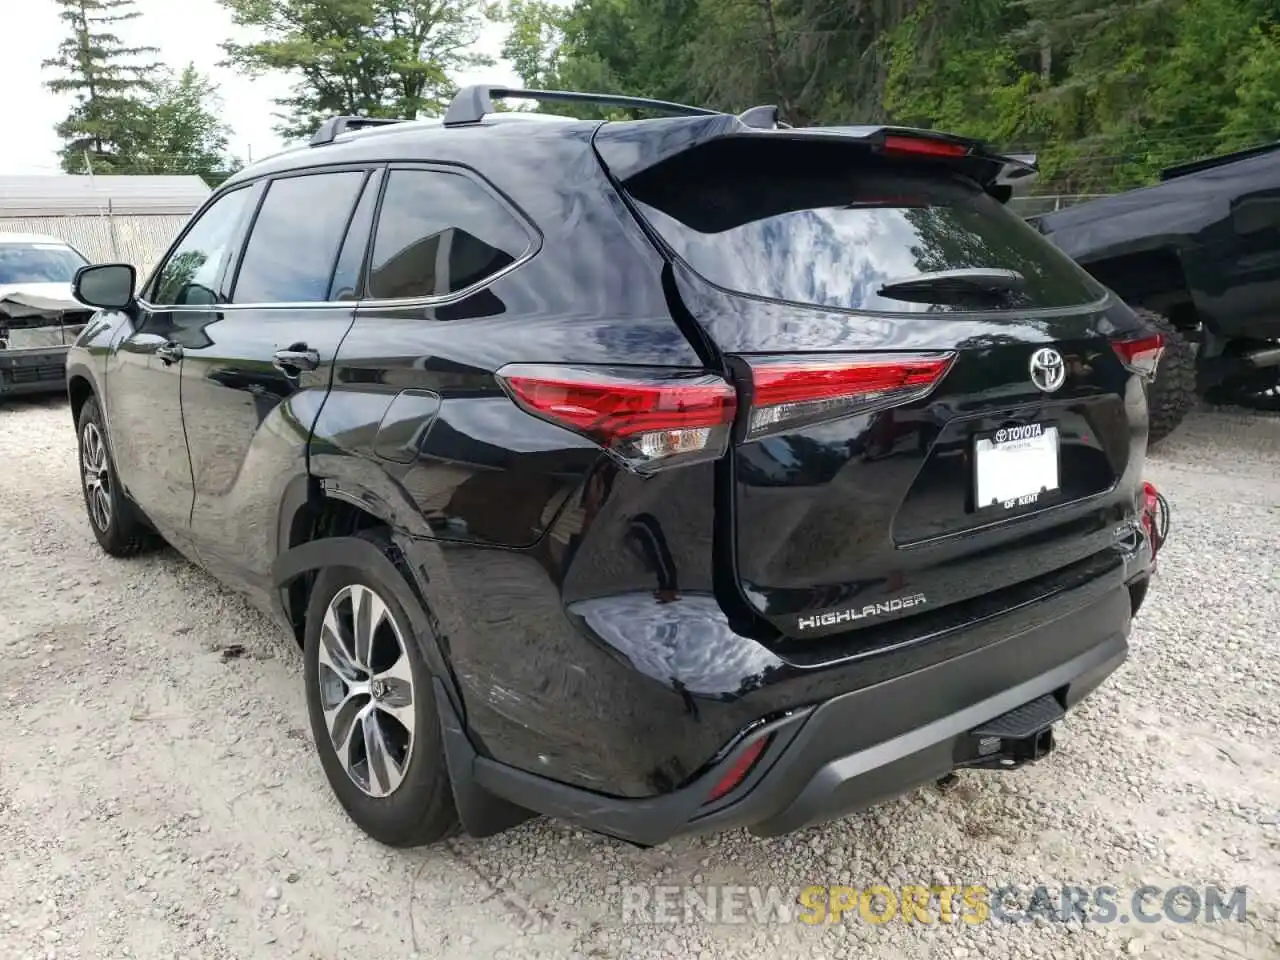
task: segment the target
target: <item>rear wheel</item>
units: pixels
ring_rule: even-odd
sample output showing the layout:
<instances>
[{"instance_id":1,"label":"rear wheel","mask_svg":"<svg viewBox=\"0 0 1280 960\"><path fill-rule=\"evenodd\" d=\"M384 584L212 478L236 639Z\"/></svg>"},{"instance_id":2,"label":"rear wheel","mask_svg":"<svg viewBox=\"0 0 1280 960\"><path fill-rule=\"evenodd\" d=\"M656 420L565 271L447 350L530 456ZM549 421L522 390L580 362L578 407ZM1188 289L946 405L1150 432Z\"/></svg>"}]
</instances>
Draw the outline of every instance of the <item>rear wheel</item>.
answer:
<instances>
[{"instance_id":1,"label":"rear wheel","mask_svg":"<svg viewBox=\"0 0 1280 960\"><path fill-rule=\"evenodd\" d=\"M458 824L430 676L407 617L391 586L377 575L353 568L333 567L321 570L312 589L306 616L304 652L307 701L313 735L324 771L337 799L357 826L374 839L395 848L432 844L455 832ZM390 545L384 532L372 531L359 534L386 552Z\"/></svg>"},{"instance_id":2,"label":"rear wheel","mask_svg":"<svg viewBox=\"0 0 1280 960\"><path fill-rule=\"evenodd\" d=\"M79 458L83 494L90 526L102 549L111 556L121 557L133 556L154 544L154 537L135 507L121 489L111 453L104 419L96 399L91 397L83 405L77 423Z\"/></svg>"},{"instance_id":3,"label":"rear wheel","mask_svg":"<svg viewBox=\"0 0 1280 960\"><path fill-rule=\"evenodd\" d=\"M1165 316L1143 308L1135 308L1135 313L1147 322L1160 330L1164 337L1164 349L1159 362L1155 378L1148 388L1149 445L1158 443L1173 433L1196 403L1196 348Z\"/></svg>"}]
</instances>

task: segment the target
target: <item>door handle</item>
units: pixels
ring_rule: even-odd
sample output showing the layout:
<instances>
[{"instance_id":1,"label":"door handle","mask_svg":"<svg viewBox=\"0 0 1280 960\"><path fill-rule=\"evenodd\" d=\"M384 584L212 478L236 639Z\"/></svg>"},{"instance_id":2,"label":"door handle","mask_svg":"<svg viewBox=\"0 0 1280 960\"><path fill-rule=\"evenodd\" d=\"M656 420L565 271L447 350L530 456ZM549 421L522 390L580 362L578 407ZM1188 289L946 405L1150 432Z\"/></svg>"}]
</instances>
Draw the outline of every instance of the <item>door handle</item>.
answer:
<instances>
[{"instance_id":1,"label":"door handle","mask_svg":"<svg viewBox=\"0 0 1280 960\"><path fill-rule=\"evenodd\" d=\"M272 364L278 369L290 376L294 376L301 371L314 371L320 364L320 357L317 351L307 348L305 344L296 344L289 348L276 351L273 355Z\"/></svg>"},{"instance_id":2,"label":"door handle","mask_svg":"<svg viewBox=\"0 0 1280 960\"><path fill-rule=\"evenodd\" d=\"M162 344L156 348L155 353L165 364L166 366L182 359L183 353L182 346L171 341Z\"/></svg>"}]
</instances>

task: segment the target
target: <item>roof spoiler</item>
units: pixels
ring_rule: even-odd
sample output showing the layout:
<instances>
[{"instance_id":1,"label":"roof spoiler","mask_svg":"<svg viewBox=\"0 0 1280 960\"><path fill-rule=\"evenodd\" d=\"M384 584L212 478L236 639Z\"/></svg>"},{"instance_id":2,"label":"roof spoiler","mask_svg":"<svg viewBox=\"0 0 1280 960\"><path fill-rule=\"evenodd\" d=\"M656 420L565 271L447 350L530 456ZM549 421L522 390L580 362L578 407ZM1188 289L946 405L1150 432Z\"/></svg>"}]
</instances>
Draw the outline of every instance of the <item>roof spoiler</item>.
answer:
<instances>
[{"instance_id":1,"label":"roof spoiler","mask_svg":"<svg viewBox=\"0 0 1280 960\"><path fill-rule=\"evenodd\" d=\"M1013 186L1034 182L1038 177L1039 171L1036 154L1010 154L998 156L1004 163L996 179L998 184Z\"/></svg>"},{"instance_id":2,"label":"roof spoiler","mask_svg":"<svg viewBox=\"0 0 1280 960\"><path fill-rule=\"evenodd\" d=\"M929 130L890 126L790 127L777 123L765 123L762 114L741 117L725 114L644 121L647 135L639 136L637 126L628 122L605 124L594 135L597 151L617 181L626 181L681 154L718 140L755 140L759 138L810 143L843 143L862 146L878 154L946 163L976 180L988 193L1005 203L1016 186L1031 182L1039 175L1036 154L1000 154L982 141Z\"/></svg>"}]
</instances>

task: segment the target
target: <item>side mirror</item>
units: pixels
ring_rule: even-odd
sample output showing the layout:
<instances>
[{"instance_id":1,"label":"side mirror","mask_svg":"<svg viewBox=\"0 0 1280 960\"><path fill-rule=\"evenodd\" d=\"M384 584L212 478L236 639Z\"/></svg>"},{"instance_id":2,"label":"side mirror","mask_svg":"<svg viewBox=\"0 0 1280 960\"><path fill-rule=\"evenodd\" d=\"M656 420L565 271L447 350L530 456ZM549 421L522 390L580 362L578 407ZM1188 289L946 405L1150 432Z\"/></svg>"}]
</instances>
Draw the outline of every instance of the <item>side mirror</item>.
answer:
<instances>
[{"instance_id":1,"label":"side mirror","mask_svg":"<svg viewBox=\"0 0 1280 960\"><path fill-rule=\"evenodd\" d=\"M129 308L135 301L136 270L132 265L120 263L82 266L75 275L72 285L73 293L76 299L87 305L103 309L122 310Z\"/></svg>"}]
</instances>

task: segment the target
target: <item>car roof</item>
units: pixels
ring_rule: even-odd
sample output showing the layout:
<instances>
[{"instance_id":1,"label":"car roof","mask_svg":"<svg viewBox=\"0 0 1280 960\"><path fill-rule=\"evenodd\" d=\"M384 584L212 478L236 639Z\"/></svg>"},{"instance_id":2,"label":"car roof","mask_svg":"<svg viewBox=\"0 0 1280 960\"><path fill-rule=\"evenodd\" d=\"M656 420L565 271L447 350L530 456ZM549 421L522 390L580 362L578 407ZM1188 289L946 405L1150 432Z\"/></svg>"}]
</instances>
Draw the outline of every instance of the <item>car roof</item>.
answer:
<instances>
[{"instance_id":1,"label":"car roof","mask_svg":"<svg viewBox=\"0 0 1280 960\"><path fill-rule=\"evenodd\" d=\"M70 244L61 238L50 235L27 233L8 232L0 231L0 244L13 245L31 245L35 244L54 245L70 248Z\"/></svg>"},{"instance_id":2,"label":"car roof","mask_svg":"<svg viewBox=\"0 0 1280 960\"><path fill-rule=\"evenodd\" d=\"M731 117L719 111L666 101L621 95L570 91L520 89L486 83L460 88L441 119L407 119L336 116L325 121L306 144L298 145L272 155L236 173L221 186L225 190L265 176L297 172L330 165L431 158L447 162L475 154L477 137L499 139L534 149L570 137L587 141L605 121L523 110L504 110L494 102L509 99L539 102L594 105L696 117ZM778 115L775 107L754 107L739 117L754 124L774 124ZM630 121L643 125L650 121Z\"/></svg>"},{"instance_id":3,"label":"car roof","mask_svg":"<svg viewBox=\"0 0 1280 960\"><path fill-rule=\"evenodd\" d=\"M239 171L222 185L221 193L266 176L295 174L327 167L394 162L474 163L487 157L519 157L526 172L556 155L556 146L570 140L595 144L610 171L621 180L670 156L710 140L745 137L841 142L859 141L875 147L878 141L928 141L928 148L909 151L937 158L940 144L959 153L947 153L990 191L1010 193L1012 182L1036 175L1035 157L1000 155L983 142L936 131L877 125L793 128L781 121L776 105L759 105L738 114L654 99L577 91L519 89L481 84L459 89L442 118L422 120L337 115L323 122L305 145L299 145ZM615 122L568 117L525 110L502 110L494 101L506 99L650 110L675 116ZM600 142L601 129L608 126L609 143ZM564 163L552 160L551 175ZM893 150L907 150L900 143Z\"/></svg>"},{"instance_id":4,"label":"car roof","mask_svg":"<svg viewBox=\"0 0 1280 960\"><path fill-rule=\"evenodd\" d=\"M495 113L465 128L447 126L439 119L409 120L348 130L340 133L322 145L301 144L276 153L238 171L222 185L223 189L268 175L302 170L339 163L356 163L374 160L415 159L425 145L437 146L443 160L452 152L448 144L486 134L509 135L518 127L520 142L557 139L574 130L589 133L604 122L525 111Z\"/></svg>"}]
</instances>

